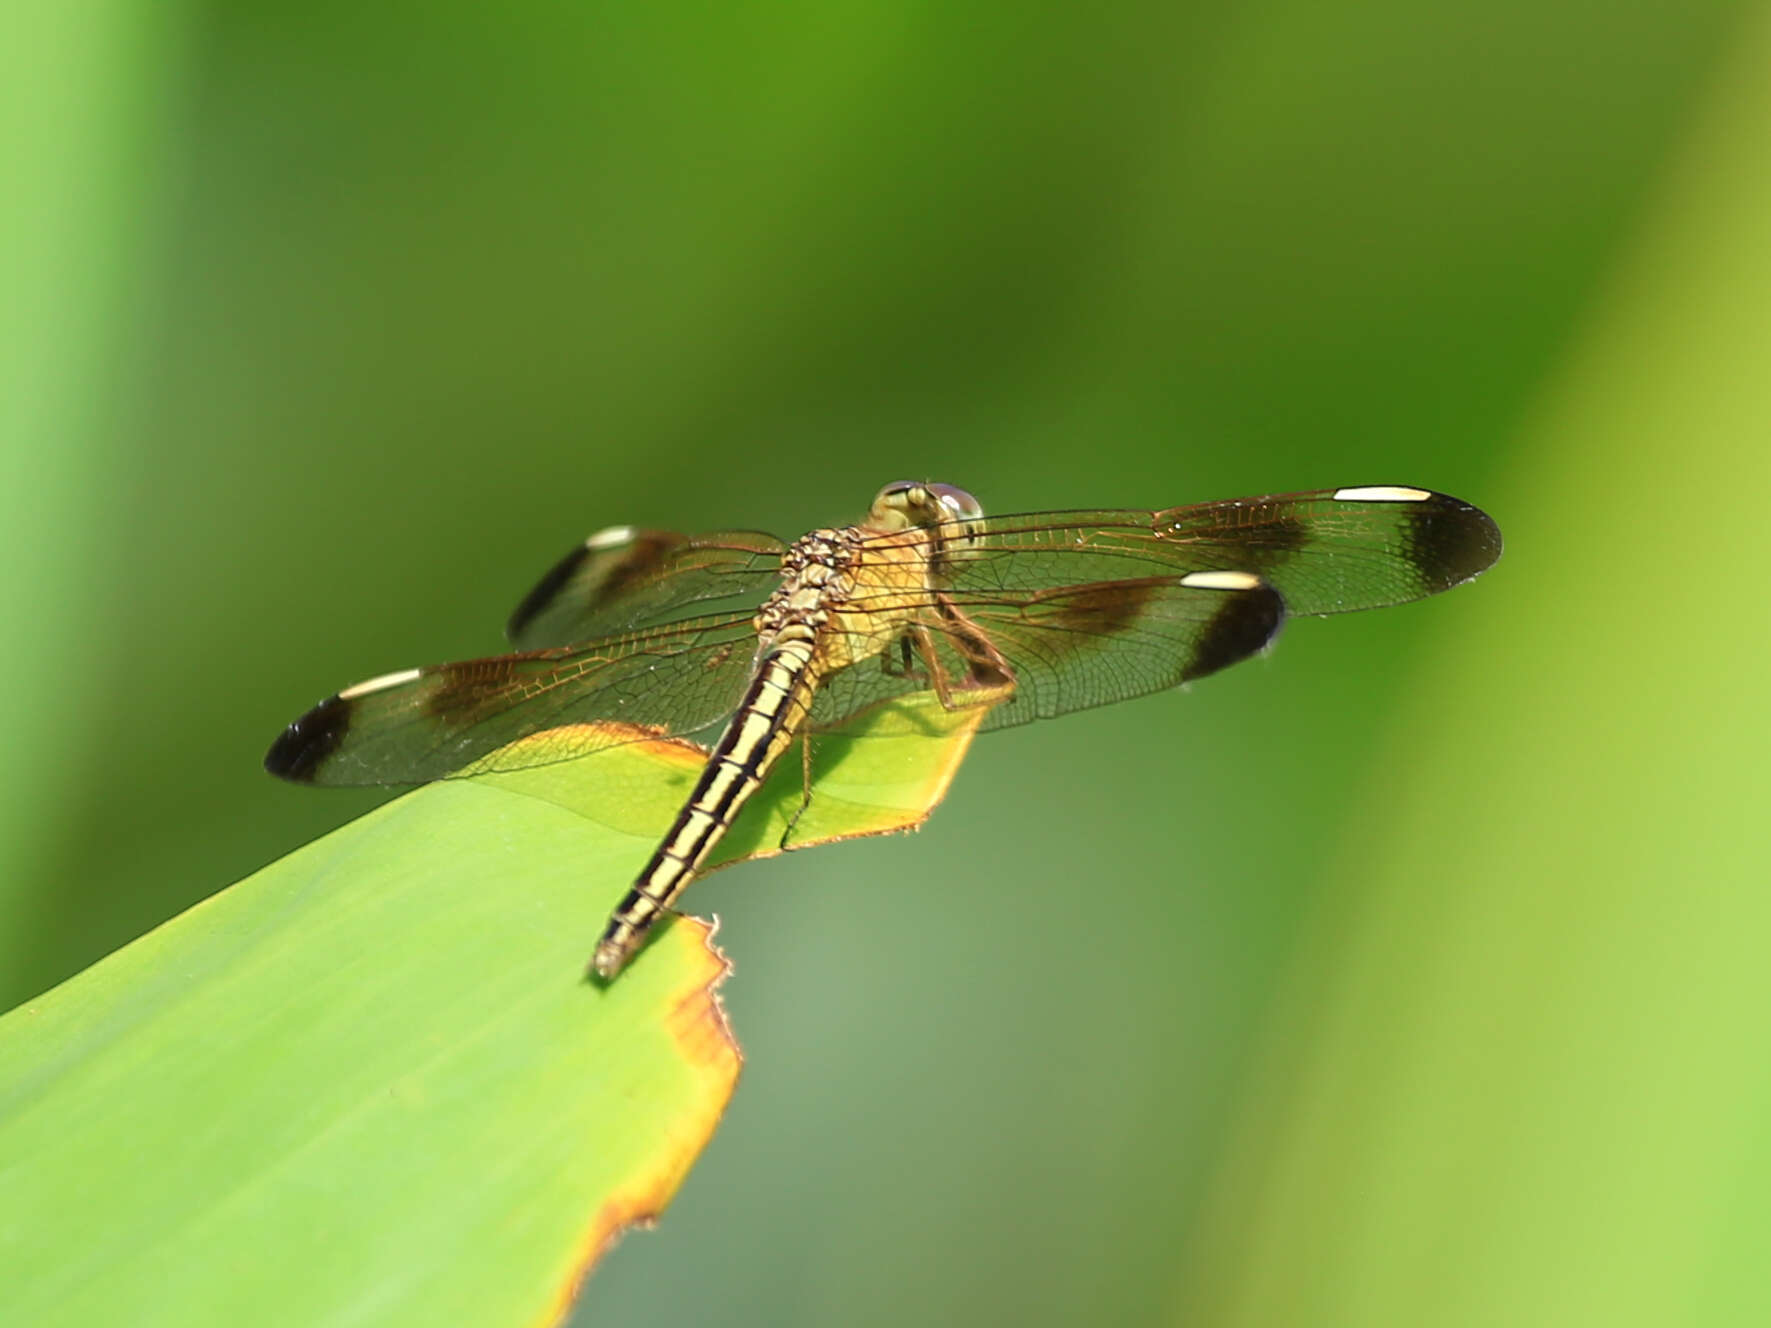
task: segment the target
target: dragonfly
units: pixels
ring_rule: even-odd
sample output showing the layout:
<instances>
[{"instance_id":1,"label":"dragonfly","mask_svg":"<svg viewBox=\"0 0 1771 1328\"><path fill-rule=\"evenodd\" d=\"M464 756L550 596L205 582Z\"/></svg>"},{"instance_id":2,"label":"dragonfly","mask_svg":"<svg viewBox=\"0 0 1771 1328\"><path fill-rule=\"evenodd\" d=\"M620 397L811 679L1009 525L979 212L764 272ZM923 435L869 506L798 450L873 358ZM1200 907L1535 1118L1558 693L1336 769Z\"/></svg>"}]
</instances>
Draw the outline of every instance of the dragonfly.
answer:
<instances>
[{"instance_id":1,"label":"dragonfly","mask_svg":"<svg viewBox=\"0 0 1771 1328\"><path fill-rule=\"evenodd\" d=\"M1503 544L1495 521L1469 502L1417 487L1373 485L1218 501L1158 510L1057 511L987 517L971 494L947 484L901 481L883 487L860 524L814 531L793 542L742 529L694 536L622 526L601 530L573 548L518 605L506 632L517 653L391 672L345 688L294 720L268 750L266 770L291 781L321 785L406 785L580 758L641 737L707 738L706 761L682 809L608 922L589 965L595 980L613 981L686 888L749 799L796 740L806 739L806 799L811 798L809 735L837 732L908 694L934 692L943 708L984 707L981 732L1151 694L1216 672L1267 650L1287 617L1337 614L1415 601L1470 581L1497 561Z\"/></svg>"}]
</instances>

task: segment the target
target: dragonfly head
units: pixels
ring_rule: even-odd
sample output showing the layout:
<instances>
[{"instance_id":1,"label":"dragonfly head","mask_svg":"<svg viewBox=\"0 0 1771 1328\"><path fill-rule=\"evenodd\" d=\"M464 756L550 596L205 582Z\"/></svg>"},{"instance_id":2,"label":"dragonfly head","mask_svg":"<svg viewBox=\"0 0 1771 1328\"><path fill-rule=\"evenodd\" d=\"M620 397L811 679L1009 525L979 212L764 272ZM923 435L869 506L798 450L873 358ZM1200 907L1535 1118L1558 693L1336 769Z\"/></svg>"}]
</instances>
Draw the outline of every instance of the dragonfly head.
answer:
<instances>
[{"instance_id":1,"label":"dragonfly head","mask_svg":"<svg viewBox=\"0 0 1771 1328\"><path fill-rule=\"evenodd\" d=\"M983 508L971 494L952 485L904 481L886 485L875 497L868 518L868 527L885 532L937 525L945 522L978 520L983 514Z\"/></svg>"}]
</instances>

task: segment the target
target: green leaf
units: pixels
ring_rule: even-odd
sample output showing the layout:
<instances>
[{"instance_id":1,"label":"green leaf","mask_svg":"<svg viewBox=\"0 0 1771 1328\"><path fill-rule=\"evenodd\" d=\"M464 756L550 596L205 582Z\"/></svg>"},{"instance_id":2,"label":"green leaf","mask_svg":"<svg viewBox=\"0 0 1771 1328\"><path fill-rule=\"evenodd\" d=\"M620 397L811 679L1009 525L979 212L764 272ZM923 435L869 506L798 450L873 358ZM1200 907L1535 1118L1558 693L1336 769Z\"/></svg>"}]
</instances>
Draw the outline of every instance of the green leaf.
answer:
<instances>
[{"instance_id":1,"label":"green leaf","mask_svg":"<svg viewBox=\"0 0 1771 1328\"><path fill-rule=\"evenodd\" d=\"M578 762L429 786L400 798L211 898L0 1021L0 1321L9 1324L528 1325L557 1319L586 1269L624 1226L657 1215L710 1135L734 1087L740 1058L714 993L727 968L700 920L669 922L615 983L603 990L582 977L603 920L676 812L701 764L698 749L650 738ZM946 713L925 697L871 715L864 733L816 743L816 796L796 825L795 845L914 827L940 799L983 711ZM802 797L802 765L792 752L734 827L722 862L774 853Z\"/></svg>"}]
</instances>

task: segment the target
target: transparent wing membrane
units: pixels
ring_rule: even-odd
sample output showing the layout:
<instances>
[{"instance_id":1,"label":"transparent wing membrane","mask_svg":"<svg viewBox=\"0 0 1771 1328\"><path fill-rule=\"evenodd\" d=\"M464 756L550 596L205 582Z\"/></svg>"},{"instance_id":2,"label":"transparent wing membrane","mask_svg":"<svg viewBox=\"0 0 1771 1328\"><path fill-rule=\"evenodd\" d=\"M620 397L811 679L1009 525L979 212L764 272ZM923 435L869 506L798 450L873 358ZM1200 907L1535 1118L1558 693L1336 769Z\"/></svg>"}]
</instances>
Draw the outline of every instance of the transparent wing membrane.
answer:
<instances>
[{"instance_id":1,"label":"transparent wing membrane","mask_svg":"<svg viewBox=\"0 0 1771 1328\"><path fill-rule=\"evenodd\" d=\"M810 718L815 729L840 728L883 702L915 691L936 690L947 704L993 703L982 729L997 729L1145 695L1215 672L1264 649L1276 635L1285 615L1283 600L1271 587L1251 576L1224 586L1189 585L1181 578L1148 578L1052 588L1028 594L935 593L915 609L915 621L889 650L827 677L814 699ZM1005 699L998 688L1009 680L1013 684Z\"/></svg>"},{"instance_id":2,"label":"transparent wing membrane","mask_svg":"<svg viewBox=\"0 0 1771 1328\"><path fill-rule=\"evenodd\" d=\"M323 702L289 726L266 759L267 769L288 778L325 785L403 784L574 759L618 742L607 733L566 727L555 737L503 753L505 745L534 733L601 720L636 725L666 736L695 736L718 724L736 708L750 675L756 640L749 614L698 619L574 647L453 663L400 673L347 689Z\"/></svg>"},{"instance_id":3,"label":"transparent wing membrane","mask_svg":"<svg viewBox=\"0 0 1771 1328\"><path fill-rule=\"evenodd\" d=\"M572 550L542 578L514 612L507 627L508 640L523 650L570 645L675 619L687 614L755 606L779 581L783 542L760 532L732 531L690 537L673 532L617 527L597 533Z\"/></svg>"},{"instance_id":4,"label":"transparent wing membrane","mask_svg":"<svg viewBox=\"0 0 1771 1328\"><path fill-rule=\"evenodd\" d=\"M1040 513L992 518L968 524L952 523L953 541L971 543L948 554L952 587L1013 593L1079 582L1238 568L1261 575L1282 594L1293 615L1320 615L1386 606L1426 597L1472 579L1498 559L1502 541L1493 520L1476 508L1450 496L1395 486L1367 486L1216 502L1152 512L1110 510Z\"/></svg>"}]
</instances>

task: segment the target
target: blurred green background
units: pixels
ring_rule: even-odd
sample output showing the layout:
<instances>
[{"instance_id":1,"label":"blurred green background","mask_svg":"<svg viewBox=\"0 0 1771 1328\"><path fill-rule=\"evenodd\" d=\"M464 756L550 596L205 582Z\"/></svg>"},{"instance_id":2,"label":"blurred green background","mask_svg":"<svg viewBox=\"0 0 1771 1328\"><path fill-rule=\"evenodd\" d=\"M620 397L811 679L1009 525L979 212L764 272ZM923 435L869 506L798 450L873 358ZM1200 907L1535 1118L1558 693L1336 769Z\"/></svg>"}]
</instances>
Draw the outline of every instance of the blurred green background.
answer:
<instances>
[{"instance_id":1,"label":"blurred green background","mask_svg":"<svg viewBox=\"0 0 1771 1328\"><path fill-rule=\"evenodd\" d=\"M7 755L0 767L0 997L17 1002L376 800L278 786L257 765L282 723L338 685L393 667L493 651L514 600L577 537L610 522L800 531L853 518L888 479L960 483L996 511L1181 502L1339 483L1409 482L1468 496L1498 516L1509 554L1475 587L1398 612L1292 625L1275 655L1193 689L982 740L927 830L740 868L695 889L739 967L726 998L749 1062L732 1111L657 1234L629 1235L583 1292L578 1323L1758 1324L1771 1320L1771 827L1763 495L1771 478L1771 27L1763 6L1694 1L1158 4L464 5L104 1L11 8L0 346Z\"/></svg>"}]
</instances>

